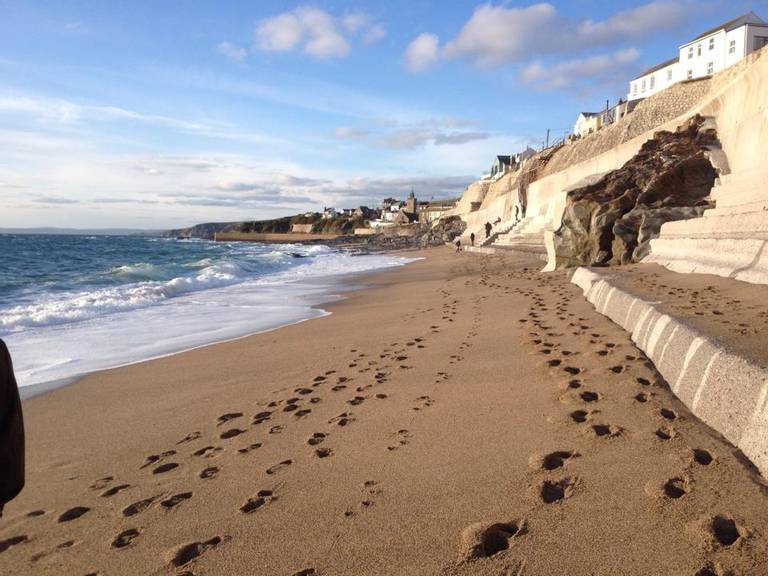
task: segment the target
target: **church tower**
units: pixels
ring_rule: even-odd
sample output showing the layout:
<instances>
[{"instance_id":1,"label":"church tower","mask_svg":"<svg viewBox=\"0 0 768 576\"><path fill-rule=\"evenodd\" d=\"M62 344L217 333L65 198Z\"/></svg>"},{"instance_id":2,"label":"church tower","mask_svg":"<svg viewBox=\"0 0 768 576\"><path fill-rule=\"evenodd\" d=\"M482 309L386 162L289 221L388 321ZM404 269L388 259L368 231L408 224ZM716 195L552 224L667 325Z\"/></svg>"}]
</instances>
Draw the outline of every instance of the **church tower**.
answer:
<instances>
[{"instance_id":1,"label":"church tower","mask_svg":"<svg viewBox=\"0 0 768 576\"><path fill-rule=\"evenodd\" d=\"M405 212L412 214L417 214L417 201L414 194L413 188L412 188L406 202Z\"/></svg>"}]
</instances>

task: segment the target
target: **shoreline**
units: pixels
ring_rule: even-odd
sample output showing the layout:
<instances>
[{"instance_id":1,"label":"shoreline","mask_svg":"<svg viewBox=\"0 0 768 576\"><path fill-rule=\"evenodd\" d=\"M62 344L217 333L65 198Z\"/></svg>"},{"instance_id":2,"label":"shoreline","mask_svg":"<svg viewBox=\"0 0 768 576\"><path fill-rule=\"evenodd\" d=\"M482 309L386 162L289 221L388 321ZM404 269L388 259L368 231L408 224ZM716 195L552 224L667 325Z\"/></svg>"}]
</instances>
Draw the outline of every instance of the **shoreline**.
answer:
<instances>
[{"instance_id":1,"label":"shoreline","mask_svg":"<svg viewBox=\"0 0 768 576\"><path fill-rule=\"evenodd\" d=\"M346 575L482 576L524 572L528 574L693 574L709 566L750 575L762 566L768 534L768 492L764 480L746 468L732 445L693 416L675 396L622 329L592 309L564 273L538 274L539 262L508 254L480 258L443 248L425 252L426 260L366 276L366 285L327 307L332 314L278 330L94 374L24 403L28 440L28 486L9 506L0 526L0 540L17 542L0 554L0 570L23 575L181 573L220 575L236 573ZM488 554L483 541L501 543Z\"/></svg>"},{"instance_id":2,"label":"shoreline","mask_svg":"<svg viewBox=\"0 0 768 576\"><path fill-rule=\"evenodd\" d=\"M210 340L205 342L142 358L105 366L52 380L19 386L21 400L25 401L40 394L44 394L56 389L69 386L90 375L106 370L111 370L181 354L207 346L235 341L329 315L325 306L344 299L343 294L365 288L365 277L393 270L419 260L423 257L411 257L410 261L401 263L392 263L386 266L362 271L354 271L310 278L300 278L287 283L286 286L305 286L305 291L296 296L296 301L307 306L305 316L294 320L278 320L275 324L233 336ZM391 251L382 254L396 256L408 251ZM322 286L321 293L316 293L313 288L318 285Z\"/></svg>"}]
</instances>

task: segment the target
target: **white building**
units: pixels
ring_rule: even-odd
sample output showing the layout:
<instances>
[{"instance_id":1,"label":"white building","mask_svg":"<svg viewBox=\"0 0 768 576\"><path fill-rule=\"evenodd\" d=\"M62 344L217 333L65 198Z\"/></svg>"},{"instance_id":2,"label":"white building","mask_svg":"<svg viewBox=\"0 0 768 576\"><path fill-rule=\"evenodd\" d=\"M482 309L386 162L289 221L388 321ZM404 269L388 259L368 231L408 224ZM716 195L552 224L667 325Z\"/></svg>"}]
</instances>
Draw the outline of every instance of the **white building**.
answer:
<instances>
[{"instance_id":1,"label":"white building","mask_svg":"<svg viewBox=\"0 0 768 576\"><path fill-rule=\"evenodd\" d=\"M740 17L725 23L702 34L680 47L678 57L651 68L630 82L628 100L635 100L650 96L680 81L705 77L721 71L738 62L753 52L768 45L768 24L754 13L750 12Z\"/></svg>"},{"instance_id":2,"label":"white building","mask_svg":"<svg viewBox=\"0 0 768 576\"><path fill-rule=\"evenodd\" d=\"M573 133L579 137L583 137L591 133L595 132L600 128L599 121L600 113L586 112L581 112L574 126Z\"/></svg>"}]
</instances>

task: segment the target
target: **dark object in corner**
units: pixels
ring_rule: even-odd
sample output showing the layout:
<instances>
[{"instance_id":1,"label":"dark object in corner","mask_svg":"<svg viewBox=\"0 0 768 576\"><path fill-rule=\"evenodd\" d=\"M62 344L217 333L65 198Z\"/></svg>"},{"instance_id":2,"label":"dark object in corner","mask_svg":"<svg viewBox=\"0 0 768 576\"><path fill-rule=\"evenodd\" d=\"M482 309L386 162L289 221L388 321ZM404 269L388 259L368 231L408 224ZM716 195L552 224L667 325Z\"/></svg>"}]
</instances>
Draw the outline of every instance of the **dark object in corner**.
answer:
<instances>
[{"instance_id":1,"label":"dark object in corner","mask_svg":"<svg viewBox=\"0 0 768 576\"><path fill-rule=\"evenodd\" d=\"M5 504L17 496L24 486L25 471L24 450L24 430L21 404L10 355L4 342L0 339L0 516Z\"/></svg>"}]
</instances>

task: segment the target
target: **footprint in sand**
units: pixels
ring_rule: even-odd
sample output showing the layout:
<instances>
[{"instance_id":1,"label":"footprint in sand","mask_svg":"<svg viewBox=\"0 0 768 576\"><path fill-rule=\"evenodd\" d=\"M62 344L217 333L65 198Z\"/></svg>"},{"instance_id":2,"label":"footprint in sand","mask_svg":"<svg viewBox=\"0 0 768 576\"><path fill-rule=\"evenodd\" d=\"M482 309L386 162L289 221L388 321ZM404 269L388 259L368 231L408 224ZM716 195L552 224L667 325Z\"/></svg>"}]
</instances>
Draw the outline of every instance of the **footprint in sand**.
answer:
<instances>
[{"instance_id":1,"label":"footprint in sand","mask_svg":"<svg viewBox=\"0 0 768 576\"><path fill-rule=\"evenodd\" d=\"M243 416L243 412L233 412L231 413L226 413L218 417L217 422L217 426L220 426L229 421L235 419L239 418Z\"/></svg>"},{"instance_id":2,"label":"footprint in sand","mask_svg":"<svg viewBox=\"0 0 768 576\"><path fill-rule=\"evenodd\" d=\"M355 397L347 401L348 404L355 406L362 404L366 399L365 397L359 396L355 396Z\"/></svg>"},{"instance_id":3,"label":"footprint in sand","mask_svg":"<svg viewBox=\"0 0 768 576\"><path fill-rule=\"evenodd\" d=\"M246 432L244 430L237 428L233 428L220 433L220 439L229 439L237 436Z\"/></svg>"},{"instance_id":4,"label":"footprint in sand","mask_svg":"<svg viewBox=\"0 0 768 576\"><path fill-rule=\"evenodd\" d=\"M162 464L154 469L153 468L152 474L161 474L166 473L179 467L180 466L178 463L170 462L168 463Z\"/></svg>"},{"instance_id":5,"label":"footprint in sand","mask_svg":"<svg viewBox=\"0 0 768 576\"><path fill-rule=\"evenodd\" d=\"M198 439L201 437L201 433L198 431L196 431L189 434L184 438L178 442L177 441L177 445L179 445L193 441Z\"/></svg>"},{"instance_id":6,"label":"footprint in sand","mask_svg":"<svg viewBox=\"0 0 768 576\"><path fill-rule=\"evenodd\" d=\"M712 518L710 525L711 533L717 543L726 547L730 547L743 537L746 531L735 522L734 519L724 515L717 515Z\"/></svg>"},{"instance_id":7,"label":"footprint in sand","mask_svg":"<svg viewBox=\"0 0 768 576\"><path fill-rule=\"evenodd\" d=\"M596 402L600 400L600 396L599 393L591 391L582 391L579 396L585 402Z\"/></svg>"},{"instance_id":8,"label":"footprint in sand","mask_svg":"<svg viewBox=\"0 0 768 576\"><path fill-rule=\"evenodd\" d=\"M305 395L312 394L315 390L311 388L296 388L298 389L294 389L294 392L301 395Z\"/></svg>"},{"instance_id":9,"label":"footprint in sand","mask_svg":"<svg viewBox=\"0 0 768 576\"><path fill-rule=\"evenodd\" d=\"M304 568L293 574L291 575L294 576L316 576L317 574L316 570L313 568Z\"/></svg>"},{"instance_id":10,"label":"footprint in sand","mask_svg":"<svg viewBox=\"0 0 768 576\"><path fill-rule=\"evenodd\" d=\"M174 456L176 453L175 449L158 454L147 456L144 464L139 468L143 469L152 465L158 462L167 457Z\"/></svg>"},{"instance_id":11,"label":"footprint in sand","mask_svg":"<svg viewBox=\"0 0 768 576\"><path fill-rule=\"evenodd\" d=\"M561 501L572 496L578 479L566 477L559 480L545 480L542 484L539 491L539 496L544 503L549 504Z\"/></svg>"},{"instance_id":12,"label":"footprint in sand","mask_svg":"<svg viewBox=\"0 0 768 576\"><path fill-rule=\"evenodd\" d=\"M100 490L104 488L115 479L112 476L108 476L97 480L89 487L95 490Z\"/></svg>"},{"instance_id":13,"label":"footprint in sand","mask_svg":"<svg viewBox=\"0 0 768 576\"><path fill-rule=\"evenodd\" d=\"M429 396L425 395L417 398L416 399L418 406L413 407L412 410L416 411L420 411L421 409L429 407L433 405L433 400Z\"/></svg>"},{"instance_id":14,"label":"footprint in sand","mask_svg":"<svg viewBox=\"0 0 768 576\"><path fill-rule=\"evenodd\" d=\"M219 536L216 536L207 540L200 542L194 542L182 545L175 549L170 554L169 564L177 568L181 567L197 558L210 549L214 548L223 543L225 539Z\"/></svg>"},{"instance_id":15,"label":"footprint in sand","mask_svg":"<svg viewBox=\"0 0 768 576\"><path fill-rule=\"evenodd\" d=\"M161 506L168 510L173 508L184 501L190 499L194 493L190 492L182 492L174 495L160 502Z\"/></svg>"},{"instance_id":16,"label":"footprint in sand","mask_svg":"<svg viewBox=\"0 0 768 576\"><path fill-rule=\"evenodd\" d=\"M541 468L548 471L556 470L563 467L568 460L578 455L572 451L555 451L544 456L541 460Z\"/></svg>"},{"instance_id":17,"label":"footprint in sand","mask_svg":"<svg viewBox=\"0 0 768 576\"><path fill-rule=\"evenodd\" d=\"M202 479L212 479L217 475L219 471L219 467L207 467L200 472L199 477Z\"/></svg>"},{"instance_id":18,"label":"footprint in sand","mask_svg":"<svg viewBox=\"0 0 768 576\"><path fill-rule=\"evenodd\" d=\"M663 426L656 430L655 433L656 436L663 441L671 440L677 436L677 433L675 429L671 427Z\"/></svg>"},{"instance_id":19,"label":"footprint in sand","mask_svg":"<svg viewBox=\"0 0 768 576\"><path fill-rule=\"evenodd\" d=\"M394 451L403 446L407 445L411 436L410 432L406 429L399 429L394 435L395 443L387 446L387 450Z\"/></svg>"},{"instance_id":20,"label":"footprint in sand","mask_svg":"<svg viewBox=\"0 0 768 576\"><path fill-rule=\"evenodd\" d=\"M130 505L123 509L122 514L125 517L130 517L140 513L152 506L155 501L160 497L160 495L157 495L138 501Z\"/></svg>"},{"instance_id":21,"label":"footprint in sand","mask_svg":"<svg viewBox=\"0 0 768 576\"><path fill-rule=\"evenodd\" d=\"M714 459L712 455L709 451L702 449L693 449L693 457L695 462L701 465L706 466L710 465Z\"/></svg>"},{"instance_id":22,"label":"footprint in sand","mask_svg":"<svg viewBox=\"0 0 768 576\"><path fill-rule=\"evenodd\" d=\"M28 536L24 535L19 535L0 541L0 553L4 552L10 548L19 544L25 543L29 540Z\"/></svg>"},{"instance_id":23,"label":"footprint in sand","mask_svg":"<svg viewBox=\"0 0 768 576\"><path fill-rule=\"evenodd\" d=\"M57 522L62 523L72 521L77 519L81 517L90 511L90 508L82 506L78 506L68 510L63 513L58 517Z\"/></svg>"},{"instance_id":24,"label":"footprint in sand","mask_svg":"<svg viewBox=\"0 0 768 576\"><path fill-rule=\"evenodd\" d=\"M509 541L514 537L525 532L525 523L514 521L513 522L497 523L490 524L478 523L469 526L462 531L460 548L458 557L460 561L469 561L474 559L491 557L509 548Z\"/></svg>"},{"instance_id":25,"label":"footprint in sand","mask_svg":"<svg viewBox=\"0 0 768 576\"><path fill-rule=\"evenodd\" d=\"M272 490L260 490L255 497L249 498L247 502L240 507L240 511L247 514L252 513L277 499Z\"/></svg>"},{"instance_id":26,"label":"footprint in sand","mask_svg":"<svg viewBox=\"0 0 768 576\"><path fill-rule=\"evenodd\" d=\"M262 443L258 442L257 443L251 444L245 447L238 449L238 453L243 455L261 447Z\"/></svg>"},{"instance_id":27,"label":"footprint in sand","mask_svg":"<svg viewBox=\"0 0 768 576\"><path fill-rule=\"evenodd\" d=\"M136 538L140 535L140 529L131 528L122 532L115 537L111 544L112 548L120 549L125 548L131 545Z\"/></svg>"},{"instance_id":28,"label":"footprint in sand","mask_svg":"<svg viewBox=\"0 0 768 576\"><path fill-rule=\"evenodd\" d=\"M306 409L302 409L295 412L294 415L297 418L301 418L306 416L312 412L312 410L307 408Z\"/></svg>"},{"instance_id":29,"label":"footprint in sand","mask_svg":"<svg viewBox=\"0 0 768 576\"><path fill-rule=\"evenodd\" d=\"M307 441L308 446L316 446L322 443L326 439L327 435L321 432L315 432Z\"/></svg>"},{"instance_id":30,"label":"footprint in sand","mask_svg":"<svg viewBox=\"0 0 768 576\"><path fill-rule=\"evenodd\" d=\"M335 417L328 420L328 424L335 424L338 426L345 426L355 421L353 417L351 412L343 412Z\"/></svg>"},{"instance_id":31,"label":"footprint in sand","mask_svg":"<svg viewBox=\"0 0 768 576\"><path fill-rule=\"evenodd\" d=\"M333 455L333 451L331 448L327 447L320 447L322 448L317 448L315 451L315 455L319 458L323 459L329 457Z\"/></svg>"},{"instance_id":32,"label":"footprint in sand","mask_svg":"<svg viewBox=\"0 0 768 576\"><path fill-rule=\"evenodd\" d=\"M663 492L665 496L671 499L679 499L688 493L690 489L690 484L688 480L680 477L675 477L666 481L663 486Z\"/></svg>"},{"instance_id":33,"label":"footprint in sand","mask_svg":"<svg viewBox=\"0 0 768 576\"><path fill-rule=\"evenodd\" d=\"M270 411L263 411L256 414L252 423L253 425L257 425L263 423L271 418L272 412Z\"/></svg>"},{"instance_id":34,"label":"footprint in sand","mask_svg":"<svg viewBox=\"0 0 768 576\"><path fill-rule=\"evenodd\" d=\"M200 457L211 458L215 456L224 449L221 447L210 446L206 446L193 452L193 456Z\"/></svg>"},{"instance_id":35,"label":"footprint in sand","mask_svg":"<svg viewBox=\"0 0 768 576\"><path fill-rule=\"evenodd\" d=\"M623 429L618 426L603 424L597 424L592 426L592 429L596 437L605 438L614 438L619 436L623 433Z\"/></svg>"},{"instance_id":36,"label":"footprint in sand","mask_svg":"<svg viewBox=\"0 0 768 576\"><path fill-rule=\"evenodd\" d=\"M668 420L672 421L676 419L677 418L677 414L672 410L664 408L663 407L660 411L661 416Z\"/></svg>"},{"instance_id":37,"label":"footprint in sand","mask_svg":"<svg viewBox=\"0 0 768 576\"><path fill-rule=\"evenodd\" d=\"M120 484L109 489L102 493L100 497L109 497L113 496L121 491L126 489L131 486L128 484Z\"/></svg>"},{"instance_id":38,"label":"footprint in sand","mask_svg":"<svg viewBox=\"0 0 768 576\"><path fill-rule=\"evenodd\" d=\"M277 473L285 468L289 466L293 463L293 459L288 459L272 466L266 470L267 475L272 475Z\"/></svg>"}]
</instances>

